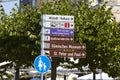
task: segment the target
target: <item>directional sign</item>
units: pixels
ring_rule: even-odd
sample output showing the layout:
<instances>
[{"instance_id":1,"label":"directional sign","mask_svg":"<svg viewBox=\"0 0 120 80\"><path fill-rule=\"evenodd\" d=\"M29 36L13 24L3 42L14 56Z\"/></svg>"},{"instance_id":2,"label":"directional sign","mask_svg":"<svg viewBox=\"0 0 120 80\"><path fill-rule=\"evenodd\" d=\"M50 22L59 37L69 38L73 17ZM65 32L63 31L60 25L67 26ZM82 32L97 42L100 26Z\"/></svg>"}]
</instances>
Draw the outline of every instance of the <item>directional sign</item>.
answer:
<instances>
[{"instance_id":1,"label":"directional sign","mask_svg":"<svg viewBox=\"0 0 120 80\"><path fill-rule=\"evenodd\" d=\"M70 29L74 29L74 23L72 22L73 23L69 22L52 22L54 21L50 22L46 22L46 20L43 24L43 27L50 28L57 28Z\"/></svg>"},{"instance_id":2,"label":"directional sign","mask_svg":"<svg viewBox=\"0 0 120 80\"><path fill-rule=\"evenodd\" d=\"M43 21L54 22L59 22L57 21L62 22L74 22L74 16L70 16L66 15L68 16L64 15L50 15L44 14L43 16L42 14L42 19Z\"/></svg>"},{"instance_id":3,"label":"directional sign","mask_svg":"<svg viewBox=\"0 0 120 80\"><path fill-rule=\"evenodd\" d=\"M73 42L74 40L74 38L70 36L52 36L46 35L45 34L44 39L43 41L56 42Z\"/></svg>"},{"instance_id":4,"label":"directional sign","mask_svg":"<svg viewBox=\"0 0 120 80\"><path fill-rule=\"evenodd\" d=\"M57 36L74 36L74 30L72 29L67 29L55 28L45 28L43 34L48 34L52 36L52 35Z\"/></svg>"},{"instance_id":5,"label":"directional sign","mask_svg":"<svg viewBox=\"0 0 120 80\"><path fill-rule=\"evenodd\" d=\"M42 33L41 39L42 43L41 41L41 49L42 53L44 51L45 54L47 54L52 57L70 57L81 58L85 58L86 56L86 51L85 53L86 48L86 44L84 44L74 43L74 16L57 15L49 15L45 14L43 15L42 16L42 24L41 35Z\"/></svg>"},{"instance_id":6,"label":"directional sign","mask_svg":"<svg viewBox=\"0 0 120 80\"><path fill-rule=\"evenodd\" d=\"M41 73L45 73L46 72L50 69L51 63L48 57L43 55L41 55L37 57L36 58L34 62L34 66L37 71Z\"/></svg>"},{"instance_id":7,"label":"directional sign","mask_svg":"<svg viewBox=\"0 0 120 80\"><path fill-rule=\"evenodd\" d=\"M84 51L73 51L69 52L58 50L47 50L49 51L45 51L49 56L54 57L68 57L81 58L85 58L86 56L86 52Z\"/></svg>"},{"instance_id":8,"label":"directional sign","mask_svg":"<svg viewBox=\"0 0 120 80\"><path fill-rule=\"evenodd\" d=\"M47 49L69 49L82 50L86 50L86 44L82 44L74 43L69 44L65 43L44 43L44 48Z\"/></svg>"}]
</instances>

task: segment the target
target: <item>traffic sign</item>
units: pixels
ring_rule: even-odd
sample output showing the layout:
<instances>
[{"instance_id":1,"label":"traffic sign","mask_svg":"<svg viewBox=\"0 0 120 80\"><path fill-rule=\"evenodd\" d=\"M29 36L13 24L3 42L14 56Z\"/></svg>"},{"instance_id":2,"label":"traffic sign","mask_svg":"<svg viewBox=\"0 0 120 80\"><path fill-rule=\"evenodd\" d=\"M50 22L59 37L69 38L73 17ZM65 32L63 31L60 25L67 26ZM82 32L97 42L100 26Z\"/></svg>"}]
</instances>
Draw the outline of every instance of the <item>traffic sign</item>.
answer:
<instances>
[{"instance_id":1,"label":"traffic sign","mask_svg":"<svg viewBox=\"0 0 120 80\"><path fill-rule=\"evenodd\" d=\"M44 51L51 57L68 57L81 58L85 58L86 56L86 52L84 51L79 51L75 50L70 52L68 52L61 50L46 50L48 51Z\"/></svg>"},{"instance_id":2,"label":"traffic sign","mask_svg":"<svg viewBox=\"0 0 120 80\"><path fill-rule=\"evenodd\" d=\"M43 34L48 34L52 36L52 35L57 36L74 36L74 30L72 29L68 29L56 28L44 28Z\"/></svg>"},{"instance_id":3,"label":"traffic sign","mask_svg":"<svg viewBox=\"0 0 120 80\"><path fill-rule=\"evenodd\" d=\"M45 42L47 43L44 43L44 49L68 49L81 50L86 50L86 44L72 43L51 43L53 42L49 43Z\"/></svg>"},{"instance_id":4,"label":"traffic sign","mask_svg":"<svg viewBox=\"0 0 120 80\"><path fill-rule=\"evenodd\" d=\"M45 73L46 72L50 69L51 63L48 57L44 55L39 55L41 56L37 56L34 62L34 66L36 70L40 73Z\"/></svg>"},{"instance_id":5,"label":"traffic sign","mask_svg":"<svg viewBox=\"0 0 120 80\"><path fill-rule=\"evenodd\" d=\"M43 40L43 38L42 37L43 41L56 42L73 42L74 40L74 38L70 36L55 36L45 35Z\"/></svg>"}]
</instances>

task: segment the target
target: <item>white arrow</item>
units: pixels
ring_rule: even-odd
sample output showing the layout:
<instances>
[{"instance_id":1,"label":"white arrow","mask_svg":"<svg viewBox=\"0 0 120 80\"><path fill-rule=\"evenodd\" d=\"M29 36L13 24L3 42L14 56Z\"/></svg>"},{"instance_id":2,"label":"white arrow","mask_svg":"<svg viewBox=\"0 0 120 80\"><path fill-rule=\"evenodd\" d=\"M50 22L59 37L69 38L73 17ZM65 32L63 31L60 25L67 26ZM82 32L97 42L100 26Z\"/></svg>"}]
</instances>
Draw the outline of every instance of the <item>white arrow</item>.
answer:
<instances>
[{"instance_id":1,"label":"white arrow","mask_svg":"<svg viewBox=\"0 0 120 80\"><path fill-rule=\"evenodd\" d=\"M71 41L73 41L73 38L70 38Z\"/></svg>"},{"instance_id":2,"label":"white arrow","mask_svg":"<svg viewBox=\"0 0 120 80\"><path fill-rule=\"evenodd\" d=\"M83 44L82 48L85 49L85 46Z\"/></svg>"},{"instance_id":3,"label":"white arrow","mask_svg":"<svg viewBox=\"0 0 120 80\"><path fill-rule=\"evenodd\" d=\"M45 34L50 34L50 29L45 29Z\"/></svg>"},{"instance_id":4,"label":"white arrow","mask_svg":"<svg viewBox=\"0 0 120 80\"><path fill-rule=\"evenodd\" d=\"M81 54L84 58L85 54L83 51Z\"/></svg>"},{"instance_id":5,"label":"white arrow","mask_svg":"<svg viewBox=\"0 0 120 80\"><path fill-rule=\"evenodd\" d=\"M74 31L69 32L72 34L73 32Z\"/></svg>"}]
</instances>

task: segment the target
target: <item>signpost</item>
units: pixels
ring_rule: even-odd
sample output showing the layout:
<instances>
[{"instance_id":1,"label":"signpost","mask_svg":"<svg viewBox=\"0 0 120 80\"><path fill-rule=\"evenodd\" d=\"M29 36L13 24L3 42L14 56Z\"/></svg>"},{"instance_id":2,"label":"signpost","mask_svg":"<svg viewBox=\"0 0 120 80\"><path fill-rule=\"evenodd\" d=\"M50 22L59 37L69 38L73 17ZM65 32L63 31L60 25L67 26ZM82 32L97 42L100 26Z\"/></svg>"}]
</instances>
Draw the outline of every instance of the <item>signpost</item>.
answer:
<instances>
[{"instance_id":1,"label":"signpost","mask_svg":"<svg viewBox=\"0 0 120 80\"><path fill-rule=\"evenodd\" d=\"M85 53L86 48L86 44L84 44L74 43L74 16L56 15L49 15L45 14L43 15L42 16L42 20L41 37L41 54L44 55L48 54L51 57L68 57L81 58L85 58L86 56L86 51ZM41 73L41 80L44 80L42 79L43 75L42 74L48 71L50 67L50 63L49 59L45 58L45 56L39 56L35 59L34 63L35 69ZM56 72L56 67L57 66L53 66L57 63L54 62L56 62L56 58L52 58L52 64L54 64L52 67L52 70L55 70L54 72ZM52 74L54 75L55 74L56 76L56 73Z\"/></svg>"}]
</instances>

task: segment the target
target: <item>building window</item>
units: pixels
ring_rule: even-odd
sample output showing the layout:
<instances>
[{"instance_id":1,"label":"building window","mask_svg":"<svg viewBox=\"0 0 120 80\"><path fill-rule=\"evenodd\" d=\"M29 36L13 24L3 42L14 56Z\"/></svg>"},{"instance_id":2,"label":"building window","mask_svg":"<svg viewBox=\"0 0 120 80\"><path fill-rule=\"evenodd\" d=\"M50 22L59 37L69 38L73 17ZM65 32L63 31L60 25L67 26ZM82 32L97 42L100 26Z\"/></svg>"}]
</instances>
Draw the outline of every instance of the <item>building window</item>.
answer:
<instances>
[{"instance_id":1,"label":"building window","mask_svg":"<svg viewBox=\"0 0 120 80\"><path fill-rule=\"evenodd\" d=\"M103 0L97 0L99 4L100 3L103 3L105 1Z\"/></svg>"},{"instance_id":2,"label":"building window","mask_svg":"<svg viewBox=\"0 0 120 80\"><path fill-rule=\"evenodd\" d=\"M24 5L28 5L28 3L31 7L35 7L36 0L21 0L21 3Z\"/></svg>"}]
</instances>

